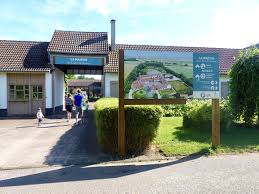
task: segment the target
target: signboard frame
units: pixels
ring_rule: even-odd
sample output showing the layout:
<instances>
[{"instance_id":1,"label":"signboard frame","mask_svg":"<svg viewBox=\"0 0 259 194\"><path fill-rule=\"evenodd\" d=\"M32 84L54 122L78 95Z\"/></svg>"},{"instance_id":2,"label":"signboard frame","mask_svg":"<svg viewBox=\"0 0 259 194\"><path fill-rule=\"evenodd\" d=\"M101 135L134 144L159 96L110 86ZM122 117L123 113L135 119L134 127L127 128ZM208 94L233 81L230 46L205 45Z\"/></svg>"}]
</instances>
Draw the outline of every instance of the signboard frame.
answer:
<instances>
[{"instance_id":1,"label":"signboard frame","mask_svg":"<svg viewBox=\"0 0 259 194\"><path fill-rule=\"evenodd\" d=\"M118 151L121 156L124 156L126 152L125 147L125 105L149 105L170 104L186 104L187 99L125 99L124 84L124 50L120 48L119 53L119 97L118 118Z\"/></svg>"},{"instance_id":2,"label":"signboard frame","mask_svg":"<svg viewBox=\"0 0 259 194\"><path fill-rule=\"evenodd\" d=\"M186 104L187 99L180 98L172 99L125 99L124 82L124 51L123 49L119 49L119 96L118 117L118 151L120 156L125 156L126 152L125 143L125 110L125 105L151 105L172 104ZM219 140L220 134L219 135L220 128L220 117L219 113L220 113L219 103L219 99L212 99L212 146L216 148L220 143L220 138Z\"/></svg>"}]
</instances>

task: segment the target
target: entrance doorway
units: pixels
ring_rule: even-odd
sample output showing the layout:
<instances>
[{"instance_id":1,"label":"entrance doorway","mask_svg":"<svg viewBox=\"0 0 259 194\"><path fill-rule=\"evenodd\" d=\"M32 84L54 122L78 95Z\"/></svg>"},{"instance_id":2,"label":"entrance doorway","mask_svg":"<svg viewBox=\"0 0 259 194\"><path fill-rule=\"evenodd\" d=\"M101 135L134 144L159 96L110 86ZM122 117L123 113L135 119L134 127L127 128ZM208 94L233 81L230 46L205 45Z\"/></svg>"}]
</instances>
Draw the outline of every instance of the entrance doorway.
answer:
<instances>
[{"instance_id":1,"label":"entrance doorway","mask_svg":"<svg viewBox=\"0 0 259 194\"><path fill-rule=\"evenodd\" d=\"M97 76L81 75L80 76L76 75L74 76L67 76L71 78L67 80L67 87L66 92L72 94L76 93L76 92L79 88L82 92L82 94L87 96L89 101L92 102L97 100L103 96L102 89L102 85L101 76Z\"/></svg>"},{"instance_id":2,"label":"entrance doorway","mask_svg":"<svg viewBox=\"0 0 259 194\"><path fill-rule=\"evenodd\" d=\"M8 76L8 115L35 115L37 111L38 108L41 107L44 114L45 108L44 110L45 104L45 74L35 73L9 73Z\"/></svg>"}]
</instances>

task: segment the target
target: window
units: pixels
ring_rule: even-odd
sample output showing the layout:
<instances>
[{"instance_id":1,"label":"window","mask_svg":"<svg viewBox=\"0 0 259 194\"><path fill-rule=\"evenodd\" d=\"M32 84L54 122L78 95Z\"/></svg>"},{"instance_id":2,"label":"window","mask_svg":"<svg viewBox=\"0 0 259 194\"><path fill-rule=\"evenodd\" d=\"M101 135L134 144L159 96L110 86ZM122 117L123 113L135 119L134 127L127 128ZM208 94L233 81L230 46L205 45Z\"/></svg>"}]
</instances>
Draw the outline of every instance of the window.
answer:
<instances>
[{"instance_id":1,"label":"window","mask_svg":"<svg viewBox=\"0 0 259 194\"><path fill-rule=\"evenodd\" d=\"M9 96L10 100L28 100L29 98L29 86L27 85L10 85L9 88Z\"/></svg>"},{"instance_id":2,"label":"window","mask_svg":"<svg viewBox=\"0 0 259 194\"><path fill-rule=\"evenodd\" d=\"M33 86L32 97L33 100L39 100L43 99L43 93L42 86Z\"/></svg>"}]
</instances>

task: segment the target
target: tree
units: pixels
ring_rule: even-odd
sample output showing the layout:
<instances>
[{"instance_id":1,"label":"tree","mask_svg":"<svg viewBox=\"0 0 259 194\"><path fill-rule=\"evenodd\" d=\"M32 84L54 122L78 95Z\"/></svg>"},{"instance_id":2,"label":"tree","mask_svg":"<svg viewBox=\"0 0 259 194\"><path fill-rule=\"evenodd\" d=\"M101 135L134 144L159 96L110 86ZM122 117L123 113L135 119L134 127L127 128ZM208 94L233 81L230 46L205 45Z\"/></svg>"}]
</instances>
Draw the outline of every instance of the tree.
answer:
<instances>
[{"instance_id":1,"label":"tree","mask_svg":"<svg viewBox=\"0 0 259 194\"><path fill-rule=\"evenodd\" d=\"M64 78L65 86L65 91L68 92L68 81L73 79L77 79L76 78L74 74L65 74Z\"/></svg>"},{"instance_id":2,"label":"tree","mask_svg":"<svg viewBox=\"0 0 259 194\"><path fill-rule=\"evenodd\" d=\"M251 48L241 51L235 63L232 67L230 73L230 94L229 98L231 107L233 111L233 115L235 119L243 118L246 124L250 125L253 123L253 119L256 115L259 116L259 50L255 47L251 47Z\"/></svg>"}]
</instances>

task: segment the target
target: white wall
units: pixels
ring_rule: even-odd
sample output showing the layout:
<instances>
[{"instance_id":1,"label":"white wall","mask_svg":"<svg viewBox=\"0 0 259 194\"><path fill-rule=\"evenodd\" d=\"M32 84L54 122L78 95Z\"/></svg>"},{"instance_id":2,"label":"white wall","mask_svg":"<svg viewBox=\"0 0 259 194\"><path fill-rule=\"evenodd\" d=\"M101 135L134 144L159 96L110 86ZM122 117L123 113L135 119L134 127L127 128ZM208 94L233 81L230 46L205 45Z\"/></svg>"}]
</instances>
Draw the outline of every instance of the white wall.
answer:
<instances>
[{"instance_id":1,"label":"white wall","mask_svg":"<svg viewBox=\"0 0 259 194\"><path fill-rule=\"evenodd\" d=\"M45 108L52 108L52 74L50 72L46 72L48 73L45 73Z\"/></svg>"},{"instance_id":2,"label":"white wall","mask_svg":"<svg viewBox=\"0 0 259 194\"><path fill-rule=\"evenodd\" d=\"M54 88L55 92L54 90L55 100L55 104L54 106L56 107L62 105L64 106L64 94L65 96L64 91L64 73L58 69L56 68L55 67L54 74Z\"/></svg>"},{"instance_id":3,"label":"white wall","mask_svg":"<svg viewBox=\"0 0 259 194\"><path fill-rule=\"evenodd\" d=\"M230 81L230 77L229 76L224 74L223 76L221 73L220 78L220 86L219 84L220 92L220 96L221 98L225 98L227 95L228 94L223 91L222 90L222 86L221 88L222 82L229 82Z\"/></svg>"},{"instance_id":4,"label":"white wall","mask_svg":"<svg viewBox=\"0 0 259 194\"><path fill-rule=\"evenodd\" d=\"M0 109L7 109L7 94L8 96L7 89L7 74L5 73L0 73L0 84L1 82L0 87L1 94L0 97Z\"/></svg>"},{"instance_id":5,"label":"white wall","mask_svg":"<svg viewBox=\"0 0 259 194\"><path fill-rule=\"evenodd\" d=\"M118 73L105 73L105 97L110 97L110 81L118 81Z\"/></svg>"},{"instance_id":6,"label":"white wall","mask_svg":"<svg viewBox=\"0 0 259 194\"><path fill-rule=\"evenodd\" d=\"M222 82L226 82L230 80L230 77L227 75L220 75L220 81Z\"/></svg>"}]
</instances>

